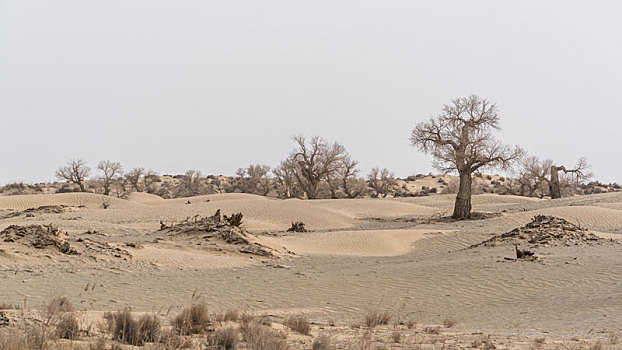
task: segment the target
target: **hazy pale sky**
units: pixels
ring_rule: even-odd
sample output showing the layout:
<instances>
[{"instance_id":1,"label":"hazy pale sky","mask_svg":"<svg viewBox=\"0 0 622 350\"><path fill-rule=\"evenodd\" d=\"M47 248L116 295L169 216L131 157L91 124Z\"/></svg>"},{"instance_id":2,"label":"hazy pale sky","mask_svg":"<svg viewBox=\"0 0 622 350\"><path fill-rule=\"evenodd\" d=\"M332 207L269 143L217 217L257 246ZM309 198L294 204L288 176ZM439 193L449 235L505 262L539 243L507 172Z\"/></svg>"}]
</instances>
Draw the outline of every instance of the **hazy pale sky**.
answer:
<instances>
[{"instance_id":1,"label":"hazy pale sky","mask_svg":"<svg viewBox=\"0 0 622 350\"><path fill-rule=\"evenodd\" d=\"M0 183L23 180L29 182L53 180L54 170L70 158L83 157L93 168L102 158L120 161L126 169L139 166L165 173L181 173L193 167L207 174L234 174L235 169L255 162L275 166L293 149L292 134L320 135L330 141L342 142L366 174L372 166L388 167L400 176L431 172L430 158L409 145L410 130L418 123L436 114L453 98L474 93L498 103L503 129L498 136L508 144L521 144L530 154L552 158L563 164L573 163L579 155L588 157L598 180L622 182L622 107L622 1L485 1L249 0L196 1L124 0L0 0Z\"/></svg>"}]
</instances>

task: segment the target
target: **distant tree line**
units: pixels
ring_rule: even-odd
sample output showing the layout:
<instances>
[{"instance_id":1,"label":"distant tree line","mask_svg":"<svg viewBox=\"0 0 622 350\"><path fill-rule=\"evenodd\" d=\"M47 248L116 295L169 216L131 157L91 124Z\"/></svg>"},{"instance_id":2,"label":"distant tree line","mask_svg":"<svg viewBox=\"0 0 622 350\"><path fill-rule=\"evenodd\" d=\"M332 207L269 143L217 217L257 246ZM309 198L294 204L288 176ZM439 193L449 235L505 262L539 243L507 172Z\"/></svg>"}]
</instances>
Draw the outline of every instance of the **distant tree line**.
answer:
<instances>
[{"instance_id":1,"label":"distant tree line","mask_svg":"<svg viewBox=\"0 0 622 350\"><path fill-rule=\"evenodd\" d=\"M294 147L284 160L274 168L260 164L252 164L244 168L237 169L235 177L215 176L204 176L199 170L189 170L179 176L161 176L156 172L137 167L125 172L119 162L104 160L97 164L94 177L91 169L83 159L73 159L57 169L56 178L74 187L60 187L59 192L70 191L95 192L124 198L131 192L145 192L158 195L164 198L187 197L213 193L236 192L288 198L314 199L329 198L386 197L391 194L395 196L403 194L398 187L394 174L385 168L374 167L366 176L361 176L357 160L353 159L344 146L337 142L331 143L318 136L307 137L295 134L292 138ZM502 193L556 199L573 193L577 187L585 186L592 176L586 158L579 158L575 166L569 167L551 160L530 156L519 146L506 146L494 136L493 132L500 129L500 118L496 104L478 96L473 95L455 99L444 107L437 116L416 125L410 136L411 145L433 156L433 166L443 174L458 173L458 181L450 183L439 180L445 187L444 193L456 193L453 217L457 219L469 219L472 209L473 175L481 177L482 171L498 168L514 175L502 184L498 181L490 182L496 187L504 187ZM11 184L17 192L20 188L20 184ZM426 188L423 194L436 193Z\"/></svg>"}]
</instances>

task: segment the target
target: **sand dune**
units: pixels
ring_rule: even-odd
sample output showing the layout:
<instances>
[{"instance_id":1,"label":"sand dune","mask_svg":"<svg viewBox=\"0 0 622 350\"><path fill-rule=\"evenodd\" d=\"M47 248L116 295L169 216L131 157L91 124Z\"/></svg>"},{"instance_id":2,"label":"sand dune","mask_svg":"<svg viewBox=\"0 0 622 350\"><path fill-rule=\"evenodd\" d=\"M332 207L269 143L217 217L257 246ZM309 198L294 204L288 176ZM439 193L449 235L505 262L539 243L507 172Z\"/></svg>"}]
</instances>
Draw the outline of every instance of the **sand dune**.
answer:
<instances>
[{"instance_id":1,"label":"sand dune","mask_svg":"<svg viewBox=\"0 0 622 350\"><path fill-rule=\"evenodd\" d=\"M58 194L45 194L27 195L5 196L0 196L0 209L24 210L30 208L34 208L42 206L55 205L78 206L84 206L88 208L102 208L102 200L106 199L110 204L110 208L125 208L123 209L133 208L140 205L129 201L109 196L105 196L97 194L85 193L60 193Z\"/></svg>"},{"instance_id":2,"label":"sand dune","mask_svg":"<svg viewBox=\"0 0 622 350\"><path fill-rule=\"evenodd\" d=\"M427 216L437 214L439 209L416 204L384 199L337 199L335 200L319 200L309 201L309 204L315 206L344 215L351 218L358 218L408 216Z\"/></svg>"},{"instance_id":3,"label":"sand dune","mask_svg":"<svg viewBox=\"0 0 622 350\"><path fill-rule=\"evenodd\" d=\"M374 231L346 231L317 233L280 237L261 237L260 242L276 249L284 248L298 254L331 255L354 256L393 256L405 254L412 249L411 245L416 241L429 235L442 234L444 231L416 230L378 230Z\"/></svg>"}]
</instances>

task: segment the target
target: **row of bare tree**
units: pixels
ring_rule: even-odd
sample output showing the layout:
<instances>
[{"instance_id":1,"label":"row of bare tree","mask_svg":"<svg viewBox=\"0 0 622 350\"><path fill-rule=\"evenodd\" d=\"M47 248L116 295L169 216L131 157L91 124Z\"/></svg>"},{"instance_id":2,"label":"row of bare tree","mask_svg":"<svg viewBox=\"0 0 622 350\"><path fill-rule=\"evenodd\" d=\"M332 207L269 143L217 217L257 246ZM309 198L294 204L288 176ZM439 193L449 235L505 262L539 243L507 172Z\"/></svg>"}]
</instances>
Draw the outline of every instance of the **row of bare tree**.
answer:
<instances>
[{"instance_id":1,"label":"row of bare tree","mask_svg":"<svg viewBox=\"0 0 622 350\"><path fill-rule=\"evenodd\" d=\"M98 175L94 180L97 180L102 193L109 196L113 191L119 198L129 191L145 191L153 193L154 189L153 184L160 178L156 172L139 167L134 168L124 174L122 165L118 162L105 160L98 163L97 167ZM92 173L91 169L83 159L71 159L65 165L58 168L55 174L57 179L76 184L81 192L86 192L86 181Z\"/></svg>"},{"instance_id":2,"label":"row of bare tree","mask_svg":"<svg viewBox=\"0 0 622 350\"><path fill-rule=\"evenodd\" d=\"M473 95L455 99L443 108L439 115L417 125L412 131L411 140L412 145L433 156L433 167L444 173L457 172L460 176L453 217L459 219L465 219L471 216L472 175L488 169L498 168L515 173L520 195L560 198L564 189L572 187L590 178L586 159L581 157L575 167L567 168L552 161L526 156L526 152L518 146L511 147L503 144L493 135L493 130L500 130L500 118L495 104L485 99ZM238 169L233 183L226 183L225 192L242 192L266 195L274 189L279 197L290 198L354 198L365 195L386 197L396 184L394 176L388 169L373 168L365 180L359 176L358 161L354 160L341 143L330 143L317 136L309 138L300 135L292 137L296 148L275 168L258 164ZM156 189L153 185L159 178L155 172L136 167L124 175L120 162L102 161L97 166L102 193L109 195L114 188L118 194L128 189L153 193ZM177 187L168 190L168 196L190 196L205 194L205 179L199 171L188 170ZM84 181L90 174L90 169L83 160L77 159L58 169L55 175L60 179L77 184L81 191L86 191ZM220 189L224 185L219 180L213 185Z\"/></svg>"}]
</instances>

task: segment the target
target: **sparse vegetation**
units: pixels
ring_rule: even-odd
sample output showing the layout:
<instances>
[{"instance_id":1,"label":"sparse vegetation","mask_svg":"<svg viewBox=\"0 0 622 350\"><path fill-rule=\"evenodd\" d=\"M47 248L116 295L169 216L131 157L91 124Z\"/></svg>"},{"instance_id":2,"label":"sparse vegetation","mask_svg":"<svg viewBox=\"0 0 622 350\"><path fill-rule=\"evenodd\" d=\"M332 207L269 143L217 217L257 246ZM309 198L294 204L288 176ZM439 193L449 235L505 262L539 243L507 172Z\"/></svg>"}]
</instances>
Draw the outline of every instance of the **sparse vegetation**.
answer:
<instances>
[{"instance_id":1,"label":"sparse vegetation","mask_svg":"<svg viewBox=\"0 0 622 350\"><path fill-rule=\"evenodd\" d=\"M236 328L230 326L225 328L221 328L212 333L207 335L209 345L221 350L231 350L235 349L238 342L239 332Z\"/></svg>"},{"instance_id":2,"label":"sparse vegetation","mask_svg":"<svg viewBox=\"0 0 622 350\"><path fill-rule=\"evenodd\" d=\"M293 331L305 335L310 335L311 326L308 319L303 315L294 315L286 318L284 325Z\"/></svg>"},{"instance_id":3,"label":"sparse vegetation","mask_svg":"<svg viewBox=\"0 0 622 350\"><path fill-rule=\"evenodd\" d=\"M207 331L212 325L206 302L199 302L197 303L193 303L182 311L172 322L173 327L181 334L185 335L202 333Z\"/></svg>"},{"instance_id":4,"label":"sparse vegetation","mask_svg":"<svg viewBox=\"0 0 622 350\"><path fill-rule=\"evenodd\" d=\"M380 325L384 325L388 324L391 318L390 314L386 311L382 311L375 309L366 314L364 319L364 323L367 327L372 328Z\"/></svg>"},{"instance_id":5,"label":"sparse vegetation","mask_svg":"<svg viewBox=\"0 0 622 350\"><path fill-rule=\"evenodd\" d=\"M332 344L332 340L331 337L330 337L325 334L319 334L314 340L312 344L312 350L334 350L335 348L336 347Z\"/></svg>"},{"instance_id":6,"label":"sparse vegetation","mask_svg":"<svg viewBox=\"0 0 622 350\"><path fill-rule=\"evenodd\" d=\"M241 327L243 339L248 345L251 350L287 350L286 337L284 333L273 330L256 322L252 322Z\"/></svg>"}]
</instances>

